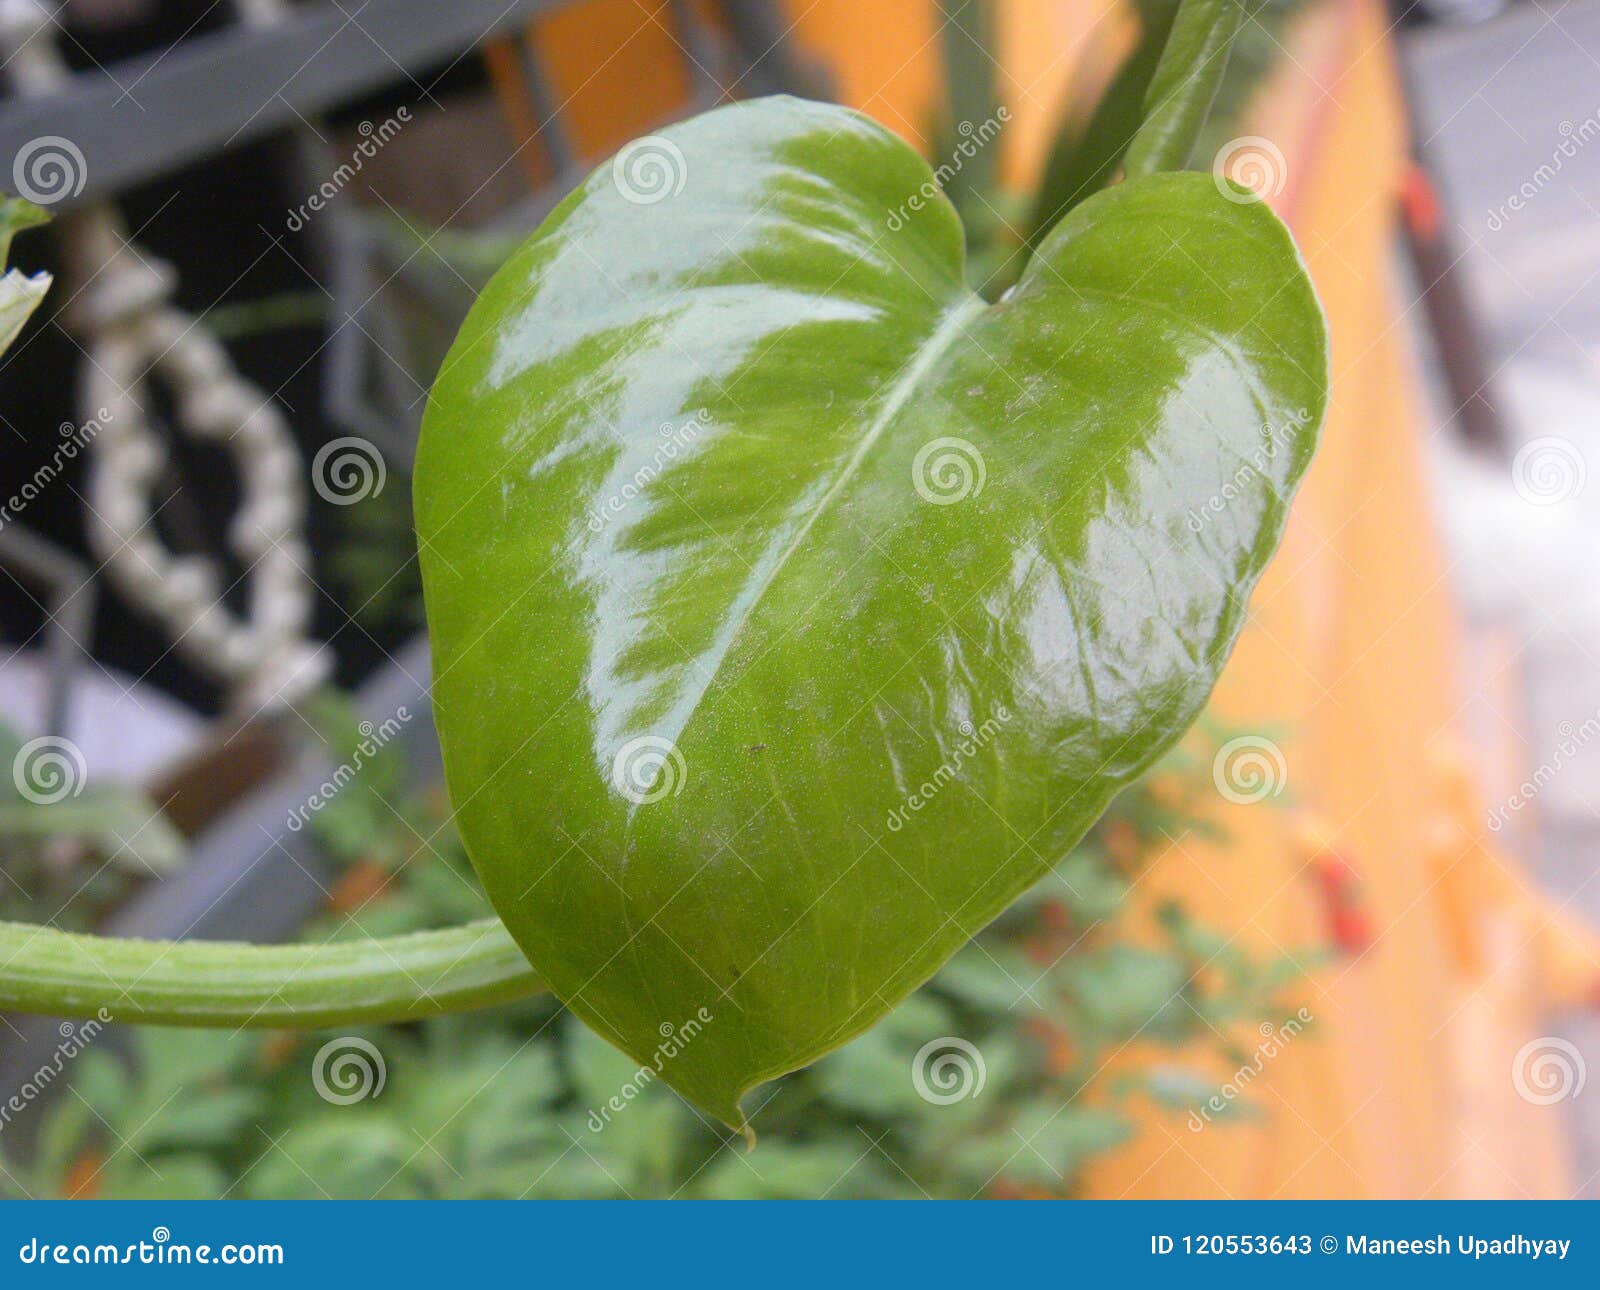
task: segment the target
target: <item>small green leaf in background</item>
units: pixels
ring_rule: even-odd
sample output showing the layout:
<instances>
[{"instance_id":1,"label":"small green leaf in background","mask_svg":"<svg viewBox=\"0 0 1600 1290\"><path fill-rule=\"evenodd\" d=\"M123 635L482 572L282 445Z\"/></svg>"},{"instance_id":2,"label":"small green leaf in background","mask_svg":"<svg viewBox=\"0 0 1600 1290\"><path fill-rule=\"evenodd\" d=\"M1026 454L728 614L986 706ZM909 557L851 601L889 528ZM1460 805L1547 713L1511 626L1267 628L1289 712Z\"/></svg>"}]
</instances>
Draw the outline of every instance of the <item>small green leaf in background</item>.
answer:
<instances>
[{"instance_id":1,"label":"small green leaf in background","mask_svg":"<svg viewBox=\"0 0 1600 1290\"><path fill-rule=\"evenodd\" d=\"M998 183L999 165L1010 113L1000 100L996 79L1000 62L992 0L940 0L937 24L945 95L931 132L934 175L942 192L959 215L965 232L968 281L975 292L991 299L1016 276L1007 267L1016 247L1010 226L1016 222L1015 201Z\"/></svg>"},{"instance_id":2,"label":"small green leaf in background","mask_svg":"<svg viewBox=\"0 0 1600 1290\"><path fill-rule=\"evenodd\" d=\"M1070 118L1059 127L1047 153L1035 191L1027 242L1031 248L1075 205L1110 184L1120 170L1123 157L1144 119L1146 97L1176 15L1178 0L1147 0L1139 6L1140 37L1109 83L1081 130Z\"/></svg>"},{"instance_id":3,"label":"small green leaf in background","mask_svg":"<svg viewBox=\"0 0 1600 1290\"><path fill-rule=\"evenodd\" d=\"M1145 95L1144 119L1127 150L1123 166L1129 179L1186 167L1225 74L1234 38L1244 15L1244 0L1182 0Z\"/></svg>"},{"instance_id":4,"label":"small green leaf in background","mask_svg":"<svg viewBox=\"0 0 1600 1290\"><path fill-rule=\"evenodd\" d=\"M1164 53L1178 8L1178 0L1137 0L1140 36L1085 120L1069 111L1056 129L1035 188L1026 224L1028 248L1034 247L1065 212L1118 177L1127 150L1144 121L1151 84ZM1201 127L1187 163L1199 169L1210 169L1213 156L1239 128L1239 120L1257 87L1282 54L1281 32L1288 18L1304 6L1306 0L1241 0L1242 16L1212 101L1210 114Z\"/></svg>"},{"instance_id":5,"label":"small green leaf in background","mask_svg":"<svg viewBox=\"0 0 1600 1290\"><path fill-rule=\"evenodd\" d=\"M188 852L187 842L155 802L142 793L114 785L89 785L77 796L46 804L0 799L0 835L36 839L73 837L110 862L150 876L170 873L180 865Z\"/></svg>"},{"instance_id":6,"label":"small green leaf in background","mask_svg":"<svg viewBox=\"0 0 1600 1290\"><path fill-rule=\"evenodd\" d=\"M43 273L28 275L9 267L0 277L0 355L9 348L52 284L50 274ZM5 266L9 259L11 241L17 232L48 222L49 216L42 209L20 198L0 197L0 267Z\"/></svg>"}]
</instances>

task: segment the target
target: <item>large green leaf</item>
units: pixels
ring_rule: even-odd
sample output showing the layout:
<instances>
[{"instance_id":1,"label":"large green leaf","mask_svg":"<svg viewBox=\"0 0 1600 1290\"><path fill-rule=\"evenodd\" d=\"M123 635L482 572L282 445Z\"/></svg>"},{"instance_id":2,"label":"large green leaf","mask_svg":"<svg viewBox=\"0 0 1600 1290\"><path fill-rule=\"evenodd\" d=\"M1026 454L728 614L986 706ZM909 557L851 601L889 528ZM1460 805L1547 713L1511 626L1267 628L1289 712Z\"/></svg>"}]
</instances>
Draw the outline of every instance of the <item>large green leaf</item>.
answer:
<instances>
[{"instance_id":1,"label":"large green leaf","mask_svg":"<svg viewBox=\"0 0 1600 1290\"><path fill-rule=\"evenodd\" d=\"M562 204L491 282L465 323L434 387L419 452L416 506L435 665L434 701L458 823L496 909L552 989L591 1026L700 1106L737 1126L745 1090L824 1054L873 1024L1069 850L1109 801L1187 728L1207 699L1313 447L1327 388L1322 314L1287 233L1267 209L1199 174L1157 174L1097 194L1062 220L1004 301L988 306L963 287L961 227L944 200L917 200L931 172L904 143L861 116L835 107L774 98L714 111L626 149Z\"/></svg>"}]
</instances>

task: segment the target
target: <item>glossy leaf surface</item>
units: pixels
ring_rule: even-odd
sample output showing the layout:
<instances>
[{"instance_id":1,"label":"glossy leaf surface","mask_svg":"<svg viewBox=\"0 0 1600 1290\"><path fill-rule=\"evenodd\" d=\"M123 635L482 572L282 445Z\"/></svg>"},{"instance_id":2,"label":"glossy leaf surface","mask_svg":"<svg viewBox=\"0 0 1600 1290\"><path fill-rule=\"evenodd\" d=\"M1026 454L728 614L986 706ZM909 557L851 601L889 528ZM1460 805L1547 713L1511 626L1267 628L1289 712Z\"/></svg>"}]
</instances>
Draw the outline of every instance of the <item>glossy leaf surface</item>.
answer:
<instances>
[{"instance_id":1,"label":"glossy leaf surface","mask_svg":"<svg viewBox=\"0 0 1600 1290\"><path fill-rule=\"evenodd\" d=\"M435 666L434 699L457 821L496 908L542 977L588 1024L699 1105L737 1126L745 1090L815 1058L870 1026L1064 854L1119 790L1179 736L1206 702L1313 447L1327 391L1323 318L1288 234L1267 209L1201 175L1155 175L1105 191L1073 208L1002 303L987 306L962 286L962 229L928 172L907 145L859 115L832 107L772 98L715 111L632 146L594 174L496 275L468 318L435 386L419 452L416 507Z\"/></svg>"}]
</instances>

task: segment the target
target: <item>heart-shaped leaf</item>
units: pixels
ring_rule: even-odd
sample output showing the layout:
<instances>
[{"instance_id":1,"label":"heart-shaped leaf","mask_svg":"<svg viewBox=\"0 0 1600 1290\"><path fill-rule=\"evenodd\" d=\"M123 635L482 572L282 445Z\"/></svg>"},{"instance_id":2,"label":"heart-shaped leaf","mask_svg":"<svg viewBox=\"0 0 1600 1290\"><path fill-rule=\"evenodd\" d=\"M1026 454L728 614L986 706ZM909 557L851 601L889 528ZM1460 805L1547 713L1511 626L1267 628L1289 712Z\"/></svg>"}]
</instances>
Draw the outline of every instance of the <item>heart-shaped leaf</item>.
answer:
<instances>
[{"instance_id":1,"label":"heart-shaped leaf","mask_svg":"<svg viewBox=\"0 0 1600 1290\"><path fill-rule=\"evenodd\" d=\"M1078 205L1048 237L1008 298L988 306L963 286L961 228L921 158L867 118L835 107L774 98L721 109L630 146L577 190L499 272L468 317L435 385L419 452L416 507L435 662L434 701L458 823L496 909L545 981L584 1021L697 1104L738 1126L742 1093L839 1045L878 1020L1074 845L1116 791L1140 774L1197 716L1226 658L1314 443L1326 395L1325 333L1317 302L1287 232L1264 206L1202 174L1152 174Z\"/></svg>"}]
</instances>

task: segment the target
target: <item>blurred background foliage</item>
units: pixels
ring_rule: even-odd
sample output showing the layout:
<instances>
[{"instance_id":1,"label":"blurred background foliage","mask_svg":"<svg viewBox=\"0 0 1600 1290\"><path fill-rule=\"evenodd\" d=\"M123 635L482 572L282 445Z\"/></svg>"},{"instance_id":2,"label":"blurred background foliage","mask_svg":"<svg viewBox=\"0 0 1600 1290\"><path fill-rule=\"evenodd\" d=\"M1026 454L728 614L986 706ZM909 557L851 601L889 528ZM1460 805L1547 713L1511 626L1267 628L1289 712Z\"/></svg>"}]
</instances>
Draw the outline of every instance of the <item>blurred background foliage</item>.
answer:
<instances>
[{"instance_id":1,"label":"blurred background foliage","mask_svg":"<svg viewBox=\"0 0 1600 1290\"><path fill-rule=\"evenodd\" d=\"M1306 954L1256 959L1169 905L1154 937L1134 936L1121 916L1128 891L1168 840L1208 831L1195 812L1212 789L1210 740L1202 736L1121 797L1080 847L882 1024L819 1063L753 1093L760 1144L752 1153L545 999L415 1024L354 1030L382 1055L384 1080L373 1096L338 1105L319 1095L315 1055L335 1034L133 1030L71 1058L71 1088L40 1108L34 1149L23 1156L0 1134L0 1194L141 1197L934 1197L1071 1195L1080 1166L1132 1133L1131 1100L1148 1099L1170 1111L1173 1131L1218 1088L1215 1076L1193 1066L1196 1045L1230 1067L1250 1060L1228 1037L1292 1014L1284 992L1309 964ZM455 924L489 912L437 789L408 790L397 754L385 750L315 816L312 828L339 872L325 913L308 939L377 935ZM920 1095L912 1066L926 1043L959 1035L982 1055L982 1088L947 1104ZM1114 1059L1132 1043L1175 1050L1172 1061L1116 1075ZM640 1090L607 1116L596 1114L628 1084Z\"/></svg>"}]
</instances>

